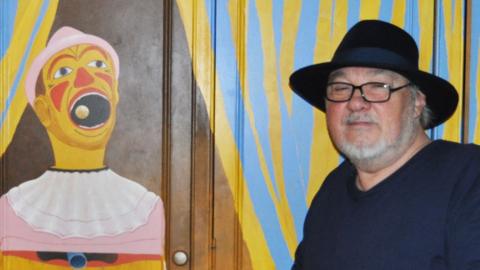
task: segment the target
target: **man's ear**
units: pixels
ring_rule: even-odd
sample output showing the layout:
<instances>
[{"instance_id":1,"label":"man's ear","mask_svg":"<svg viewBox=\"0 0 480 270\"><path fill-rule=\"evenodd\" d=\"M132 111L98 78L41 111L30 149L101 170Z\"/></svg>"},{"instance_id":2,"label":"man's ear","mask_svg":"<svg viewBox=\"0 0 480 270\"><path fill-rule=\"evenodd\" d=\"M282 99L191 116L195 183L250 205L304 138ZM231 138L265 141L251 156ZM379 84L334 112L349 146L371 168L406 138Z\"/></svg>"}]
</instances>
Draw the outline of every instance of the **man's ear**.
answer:
<instances>
[{"instance_id":1,"label":"man's ear","mask_svg":"<svg viewBox=\"0 0 480 270\"><path fill-rule=\"evenodd\" d=\"M426 105L426 97L421 91L417 91L416 96L417 94L415 101L415 116L416 118L420 117Z\"/></svg>"},{"instance_id":2,"label":"man's ear","mask_svg":"<svg viewBox=\"0 0 480 270\"><path fill-rule=\"evenodd\" d=\"M43 95L37 96L34 101L34 110L37 116L40 120L43 125L47 128L51 125L53 119L53 115L51 113L50 107L47 100L46 96Z\"/></svg>"}]
</instances>

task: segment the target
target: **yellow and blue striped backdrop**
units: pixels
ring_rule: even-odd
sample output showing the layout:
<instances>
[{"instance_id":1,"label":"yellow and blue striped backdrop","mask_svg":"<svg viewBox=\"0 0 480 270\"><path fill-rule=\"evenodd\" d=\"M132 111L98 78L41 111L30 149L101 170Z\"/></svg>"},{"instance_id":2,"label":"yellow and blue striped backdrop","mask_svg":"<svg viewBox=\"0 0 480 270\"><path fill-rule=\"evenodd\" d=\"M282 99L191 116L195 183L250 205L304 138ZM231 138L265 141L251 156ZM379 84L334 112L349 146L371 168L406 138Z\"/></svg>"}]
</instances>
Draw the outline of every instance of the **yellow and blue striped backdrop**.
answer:
<instances>
[{"instance_id":1,"label":"yellow and blue striped backdrop","mask_svg":"<svg viewBox=\"0 0 480 270\"><path fill-rule=\"evenodd\" d=\"M448 122L429 132L433 138L461 141L463 137L462 120L467 116L469 120L469 141L480 142L480 129L477 114L480 107L477 96L480 86L478 66L480 60L479 51L480 3L472 1L471 55L465 56L465 9L467 1L453 0L432 1L400 0L213 0L193 1L177 0L187 36L195 75L210 114L211 127L217 148L234 197L236 209L254 269L289 269L297 243L302 237L302 225L309 203L325 177L341 160L330 143L325 127L323 113L313 109L291 92L288 85L289 73L305 65L329 60L343 35L357 20L375 18L391 22L407 30L417 41L420 51L420 67L449 80L459 91L461 101L463 96L464 61L471 61L471 90L469 102L470 115L462 115L462 100L456 113Z\"/></svg>"},{"instance_id":2,"label":"yellow and blue striped backdrop","mask_svg":"<svg viewBox=\"0 0 480 270\"><path fill-rule=\"evenodd\" d=\"M464 83L469 90L465 104L461 103L455 115L445 124L431 131L431 137L459 141L466 135L468 142L480 143L480 120L478 116L480 108L480 43L480 5L479 1L455 0L302 0L176 0L187 35L196 79L207 105L217 148L233 194L237 213L254 269L289 269L295 248L302 235L303 220L311 199L329 171L339 163L340 159L330 143L326 132L323 114L313 109L291 92L288 86L288 76L293 70L312 63L328 61L346 30L360 19L376 18L395 23L410 32L418 42L421 56L420 63L422 69L431 71L451 81L463 96ZM1 89L0 108L1 150L3 154L10 143L19 120L26 106L26 100L23 89L23 78L32 56L44 47L54 18L58 0L31 1L27 0L0 0L0 85ZM470 13L470 44L465 44L465 9L468 2ZM465 55L464 45L470 45L470 55ZM469 82L463 82L464 72L469 72ZM468 106L468 115L462 115L462 106ZM461 124L467 118L465 130ZM470 70L463 70L466 64Z\"/></svg>"},{"instance_id":3,"label":"yellow and blue striped backdrop","mask_svg":"<svg viewBox=\"0 0 480 270\"><path fill-rule=\"evenodd\" d=\"M13 137L14 133L26 106L27 102L26 96L24 90L24 78L27 69L34 56L38 54L40 50L44 48L55 16L58 0L41 0L37 1L23 0L0 0L0 108L1 112L0 119L0 129L1 133L0 144L0 155L4 154Z\"/></svg>"}]
</instances>

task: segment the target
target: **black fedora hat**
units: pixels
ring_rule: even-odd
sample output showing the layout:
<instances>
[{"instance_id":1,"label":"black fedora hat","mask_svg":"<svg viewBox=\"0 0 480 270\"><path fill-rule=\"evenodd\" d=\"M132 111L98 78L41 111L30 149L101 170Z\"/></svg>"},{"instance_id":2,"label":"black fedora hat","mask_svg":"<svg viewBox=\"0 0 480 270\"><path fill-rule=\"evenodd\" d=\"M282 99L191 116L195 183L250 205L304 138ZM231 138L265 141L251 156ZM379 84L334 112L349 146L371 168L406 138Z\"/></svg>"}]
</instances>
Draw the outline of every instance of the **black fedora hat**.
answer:
<instances>
[{"instance_id":1,"label":"black fedora hat","mask_svg":"<svg viewBox=\"0 0 480 270\"><path fill-rule=\"evenodd\" d=\"M380 68L394 71L404 76L417 86L425 94L427 104L433 113L433 118L428 128L434 127L446 121L455 111L458 101L458 95L453 85L441 78L418 69L418 49L414 39L404 30L392 24L376 20L365 20L357 23L346 34L335 52L332 61L308 66L295 71L290 77L290 85L294 92L318 109L325 112L325 90L329 74L338 68L355 66Z\"/></svg>"}]
</instances>

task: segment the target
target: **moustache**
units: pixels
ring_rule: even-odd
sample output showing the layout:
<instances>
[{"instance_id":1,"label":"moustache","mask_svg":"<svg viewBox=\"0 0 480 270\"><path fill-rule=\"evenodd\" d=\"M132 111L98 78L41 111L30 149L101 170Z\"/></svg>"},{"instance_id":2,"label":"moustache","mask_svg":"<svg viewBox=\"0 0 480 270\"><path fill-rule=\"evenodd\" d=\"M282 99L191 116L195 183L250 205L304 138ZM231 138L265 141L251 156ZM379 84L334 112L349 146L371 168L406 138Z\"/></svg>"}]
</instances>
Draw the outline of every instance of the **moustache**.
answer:
<instances>
[{"instance_id":1,"label":"moustache","mask_svg":"<svg viewBox=\"0 0 480 270\"><path fill-rule=\"evenodd\" d=\"M357 122L364 122L373 124L377 124L378 122L376 118L370 115L366 114L351 114L344 118L343 123L346 124L353 124Z\"/></svg>"}]
</instances>

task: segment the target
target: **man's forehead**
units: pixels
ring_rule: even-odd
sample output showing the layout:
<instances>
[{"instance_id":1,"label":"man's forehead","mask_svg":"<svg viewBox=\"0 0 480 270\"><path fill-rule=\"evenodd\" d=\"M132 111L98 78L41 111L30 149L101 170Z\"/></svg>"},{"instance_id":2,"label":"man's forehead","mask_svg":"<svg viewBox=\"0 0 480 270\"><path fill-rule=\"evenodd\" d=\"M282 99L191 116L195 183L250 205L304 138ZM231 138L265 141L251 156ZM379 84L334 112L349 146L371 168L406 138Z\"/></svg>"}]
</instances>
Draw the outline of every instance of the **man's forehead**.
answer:
<instances>
[{"instance_id":1,"label":"man's forehead","mask_svg":"<svg viewBox=\"0 0 480 270\"><path fill-rule=\"evenodd\" d=\"M345 68L340 68L333 71L329 74L329 81L339 78L348 76L349 74L362 72L362 75L373 76L386 76L391 78L392 79L402 78L404 77L400 74L396 72L390 70L378 68L362 67L343 67Z\"/></svg>"}]
</instances>

